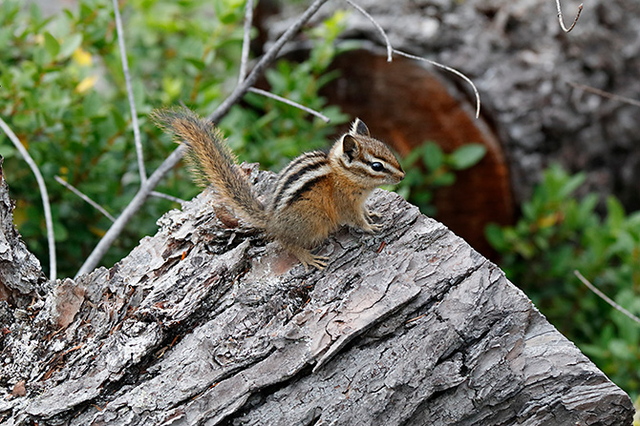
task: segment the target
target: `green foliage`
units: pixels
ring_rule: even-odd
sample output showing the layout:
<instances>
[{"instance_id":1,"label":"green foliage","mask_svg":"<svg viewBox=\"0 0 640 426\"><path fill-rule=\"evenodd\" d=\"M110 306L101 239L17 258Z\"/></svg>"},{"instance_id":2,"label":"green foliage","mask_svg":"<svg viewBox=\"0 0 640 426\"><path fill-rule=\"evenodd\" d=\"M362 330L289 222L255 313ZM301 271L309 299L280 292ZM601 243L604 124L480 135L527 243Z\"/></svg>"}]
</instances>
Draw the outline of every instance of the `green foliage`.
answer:
<instances>
[{"instance_id":1,"label":"green foliage","mask_svg":"<svg viewBox=\"0 0 640 426\"><path fill-rule=\"evenodd\" d=\"M59 275L73 275L110 225L110 221L52 179L59 175L117 216L135 194L140 185L129 109L111 0L80 0L77 9L48 18L33 4L26 10L20 0L4 0L0 8L0 114L23 142L41 169L50 193L56 233ZM244 0L182 0L132 0L122 3L126 46L139 118L147 171L152 172L176 146L145 117L155 108L184 102L202 114L210 112L228 95L236 83L241 51ZM236 107L222 125L246 158L276 164L280 159L319 145L332 128L309 119L306 114L272 101L247 97L248 108ZM4 134L0 132L0 153L5 157L4 170L17 204L15 221L25 241L48 270L46 235L40 197L32 174ZM313 34L318 43L310 60L298 66L282 62L267 77L277 92L319 110L325 103L315 93L326 81L323 71L334 53L332 42L340 28L339 15ZM175 204L163 199L151 198L134 218L102 263L110 265L124 256L143 236L156 232L155 220ZM164 180L158 190L187 200L198 192L184 168L178 168ZM325 113L339 122L345 119L336 108L328 108Z\"/></svg>"},{"instance_id":2,"label":"green foliage","mask_svg":"<svg viewBox=\"0 0 640 426\"><path fill-rule=\"evenodd\" d=\"M485 155L486 149L483 145L474 143L464 145L449 154L444 153L440 147L434 142L426 142L411 152L403 161L406 171L406 177L400 184L397 192L412 203L418 206L424 214L435 215L435 209L431 203L433 196L433 190L442 187L449 186L455 183L455 171L467 169L478 163Z\"/></svg>"},{"instance_id":3,"label":"green foliage","mask_svg":"<svg viewBox=\"0 0 640 426\"><path fill-rule=\"evenodd\" d=\"M556 165L546 171L531 200L522 206L522 217L515 226L501 228L495 225L489 226L486 231L487 238L502 257L501 265L510 279L524 290L554 325L573 341L615 382L629 392L637 394L640 390L640 326L608 305L590 291L574 276L573 271L578 270L591 282L620 305L637 315L640 309L640 212L627 215L617 199L609 197L606 202L606 214L602 219L596 212L598 197L592 193L579 200L572 195L585 180L585 173L570 176Z\"/></svg>"}]
</instances>

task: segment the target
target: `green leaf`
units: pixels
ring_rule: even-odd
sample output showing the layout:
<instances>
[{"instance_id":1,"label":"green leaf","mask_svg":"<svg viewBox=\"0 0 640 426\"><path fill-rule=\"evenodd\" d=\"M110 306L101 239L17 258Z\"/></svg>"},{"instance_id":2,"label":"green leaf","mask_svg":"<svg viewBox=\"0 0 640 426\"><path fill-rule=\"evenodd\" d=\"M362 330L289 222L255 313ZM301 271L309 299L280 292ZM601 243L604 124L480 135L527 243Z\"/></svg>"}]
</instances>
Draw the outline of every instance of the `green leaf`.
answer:
<instances>
[{"instance_id":1,"label":"green leaf","mask_svg":"<svg viewBox=\"0 0 640 426\"><path fill-rule=\"evenodd\" d=\"M486 153L486 149L482 144L473 143L462 146L449 155L449 160L451 165L454 169L461 170L466 169L478 163L483 158Z\"/></svg>"},{"instance_id":2,"label":"green leaf","mask_svg":"<svg viewBox=\"0 0 640 426\"><path fill-rule=\"evenodd\" d=\"M441 149L436 143L432 142L427 142L421 147L422 153L423 151L422 157L424 163L430 171L434 171L438 169L443 163L444 159L444 154Z\"/></svg>"},{"instance_id":3,"label":"green leaf","mask_svg":"<svg viewBox=\"0 0 640 426\"><path fill-rule=\"evenodd\" d=\"M44 35L45 48L46 50L52 58L55 58L58 54L60 50L60 45L58 41L48 32L45 32Z\"/></svg>"},{"instance_id":4,"label":"green leaf","mask_svg":"<svg viewBox=\"0 0 640 426\"><path fill-rule=\"evenodd\" d=\"M243 15L245 0L216 0L213 2L216 15L220 21L225 24L231 24L240 20Z\"/></svg>"},{"instance_id":5,"label":"green leaf","mask_svg":"<svg viewBox=\"0 0 640 426\"><path fill-rule=\"evenodd\" d=\"M625 212L623 207L621 203L613 196L609 196L607 199L607 211L608 209L607 224L614 230L619 229L622 225L625 219Z\"/></svg>"},{"instance_id":6,"label":"green leaf","mask_svg":"<svg viewBox=\"0 0 640 426\"><path fill-rule=\"evenodd\" d=\"M75 33L65 39L61 45L59 55L59 59L65 59L71 56L74 52L81 44L83 39L82 34Z\"/></svg>"},{"instance_id":7,"label":"green leaf","mask_svg":"<svg viewBox=\"0 0 640 426\"><path fill-rule=\"evenodd\" d=\"M559 200L562 200L570 196L579 187L583 184L586 179L586 174L582 173L578 173L570 178L564 183L562 185L559 189L557 195Z\"/></svg>"}]
</instances>

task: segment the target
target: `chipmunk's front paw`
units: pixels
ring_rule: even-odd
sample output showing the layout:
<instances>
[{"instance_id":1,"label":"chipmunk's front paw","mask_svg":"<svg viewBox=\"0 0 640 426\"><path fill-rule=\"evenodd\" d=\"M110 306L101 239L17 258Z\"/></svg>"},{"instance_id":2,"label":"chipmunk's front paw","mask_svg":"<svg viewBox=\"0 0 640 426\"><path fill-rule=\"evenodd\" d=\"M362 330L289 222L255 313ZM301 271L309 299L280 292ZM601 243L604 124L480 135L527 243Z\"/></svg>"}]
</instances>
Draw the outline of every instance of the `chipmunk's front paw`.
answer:
<instances>
[{"instance_id":1,"label":"chipmunk's front paw","mask_svg":"<svg viewBox=\"0 0 640 426\"><path fill-rule=\"evenodd\" d=\"M382 216L376 213L365 210L364 213L363 222L360 227L367 233L377 233L381 231L384 227L384 225L380 223L375 223L376 221L381 220Z\"/></svg>"}]
</instances>

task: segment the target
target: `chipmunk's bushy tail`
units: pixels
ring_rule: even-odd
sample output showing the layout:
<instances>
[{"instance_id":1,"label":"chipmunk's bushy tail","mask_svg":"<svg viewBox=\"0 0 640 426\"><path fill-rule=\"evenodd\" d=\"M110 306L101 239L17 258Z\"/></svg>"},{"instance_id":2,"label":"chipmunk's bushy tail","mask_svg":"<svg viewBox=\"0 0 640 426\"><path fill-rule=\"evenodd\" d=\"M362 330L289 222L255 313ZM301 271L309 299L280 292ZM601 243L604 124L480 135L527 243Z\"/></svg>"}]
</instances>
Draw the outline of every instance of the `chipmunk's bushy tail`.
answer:
<instances>
[{"instance_id":1,"label":"chipmunk's bushy tail","mask_svg":"<svg viewBox=\"0 0 640 426\"><path fill-rule=\"evenodd\" d=\"M256 198L251 185L245 174L236 164L236 158L219 130L212 124L202 119L189 109L185 107L169 108L152 112L151 117L158 126L174 134L177 142L188 146L187 159L192 167L192 173L196 182L205 186L210 183L229 206L233 208L242 218L248 221L254 226L265 229L267 222L264 205Z\"/></svg>"}]
</instances>

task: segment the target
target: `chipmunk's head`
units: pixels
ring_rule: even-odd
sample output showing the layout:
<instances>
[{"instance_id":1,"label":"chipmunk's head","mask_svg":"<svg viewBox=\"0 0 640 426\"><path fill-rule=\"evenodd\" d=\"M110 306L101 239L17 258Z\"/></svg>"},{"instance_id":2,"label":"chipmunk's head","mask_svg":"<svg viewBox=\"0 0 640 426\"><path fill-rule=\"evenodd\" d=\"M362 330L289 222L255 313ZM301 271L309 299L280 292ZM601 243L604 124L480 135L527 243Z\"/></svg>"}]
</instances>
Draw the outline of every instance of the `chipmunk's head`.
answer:
<instances>
[{"instance_id":1,"label":"chipmunk's head","mask_svg":"<svg viewBox=\"0 0 640 426\"><path fill-rule=\"evenodd\" d=\"M369 129L362 120L356 119L352 124L350 131L342 136L334 145L329 155L331 161L346 173L349 178L360 186L366 188L373 188L386 184L397 184L404 178L405 173L394 154L386 144L370 136Z\"/></svg>"}]
</instances>

